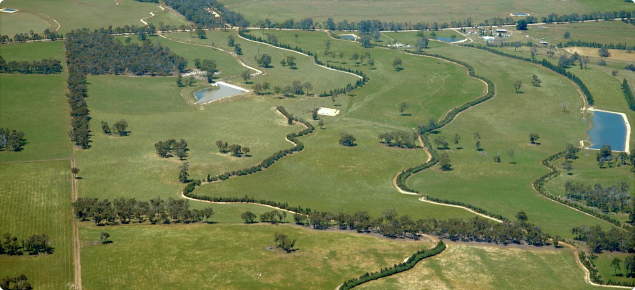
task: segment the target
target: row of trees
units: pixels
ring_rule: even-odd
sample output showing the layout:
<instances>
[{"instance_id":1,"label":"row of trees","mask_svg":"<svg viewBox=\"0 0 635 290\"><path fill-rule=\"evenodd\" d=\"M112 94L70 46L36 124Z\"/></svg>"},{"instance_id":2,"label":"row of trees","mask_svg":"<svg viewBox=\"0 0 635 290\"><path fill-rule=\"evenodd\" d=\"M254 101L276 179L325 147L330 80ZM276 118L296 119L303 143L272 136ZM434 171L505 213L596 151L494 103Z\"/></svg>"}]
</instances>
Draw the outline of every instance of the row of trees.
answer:
<instances>
[{"instance_id":1,"label":"row of trees","mask_svg":"<svg viewBox=\"0 0 635 290\"><path fill-rule=\"evenodd\" d=\"M120 136L126 136L130 133L127 129L128 125L127 121L124 119L115 122L111 128L106 121L101 121L101 127L104 134L110 135L114 133Z\"/></svg>"},{"instance_id":2,"label":"row of trees","mask_svg":"<svg viewBox=\"0 0 635 290\"><path fill-rule=\"evenodd\" d=\"M579 40L574 41L569 41L565 43L560 43L557 45L559 48L568 47L584 47L601 48L610 49L625 50L630 51L635 50L635 46L629 46L625 43L620 43L616 44L610 43L604 43L585 41Z\"/></svg>"},{"instance_id":3,"label":"row of trees","mask_svg":"<svg viewBox=\"0 0 635 290\"><path fill-rule=\"evenodd\" d=\"M598 225L588 227L583 225L572 228L572 232L577 240L585 241L591 250L596 253L600 253L603 251L614 251L630 253L635 252L635 227L631 227L627 230L622 230L615 228L605 231Z\"/></svg>"},{"instance_id":4,"label":"row of trees","mask_svg":"<svg viewBox=\"0 0 635 290\"><path fill-rule=\"evenodd\" d=\"M237 144L233 144L229 145L228 142L224 142L221 140L219 140L215 142L215 143L220 153L225 153L229 152L234 156L240 157L242 154L249 155L250 149L249 147L243 146Z\"/></svg>"},{"instance_id":5,"label":"row of trees","mask_svg":"<svg viewBox=\"0 0 635 290\"><path fill-rule=\"evenodd\" d=\"M261 28L304 29L302 30L324 29L334 31L351 31L356 30L363 34L371 34L376 31L422 30L436 30L452 27L471 27L477 25L471 18L442 23L434 22L420 22L414 24L410 22L399 23L393 21L389 22L374 20L365 20L357 22L349 22L345 19L339 22L335 22L333 18L329 18L325 21L321 23L313 21L312 18L305 18L299 21L292 19L274 23L268 18L263 21L259 21L256 25ZM503 25L515 25L520 22L526 24L541 22L550 23L573 22L578 22L588 20L612 20L616 18L630 19L635 17L635 12L623 11L601 12L596 12L580 15L576 13L565 15L560 15L553 13L547 16L539 18L531 16L521 19L510 17L503 18L497 17L486 20L477 26Z\"/></svg>"},{"instance_id":6,"label":"row of trees","mask_svg":"<svg viewBox=\"0 0 635 290\"><path fill-rule=\"evenodd\" d=\"M415 131L410 133L402 131L393 131L391 132L387 132L379 134L378 136L380 143L384 143L388 146L394 146L402 148L416 148L416 141L418 137Z\"/></svg>"},{"instance_id":7,"label":"row of trees","mask_svg":"<svg viewBox=\"0 0 635 290\"><path fill-rule=\"evenodd\" d=\"M49 236L45 234L39 235L33 235L24 240L20 240L15 236L14 236L9 233L5 233L2 240L0 240L0 254L13 255L21 255L25 252L27 252L31 255L37 255L43 253L51 254L55 251L49 240Z\"/></svg>"},{"instance_id":8,"label":"row of trees","mask_svg":"<svg viewBox=\"0 0 635 290\"><path fill-rule=\"evenodd\" d=\"M0 151L21 151L26 143L26 139L24 139L24 132L17 130L11 130L8 128L0 128Z\"/></svg>"},{"instance_id":9,"label":"row of trees","mask_svg":"<svg viewBox=\"0 0 635 290\"><path fill-rule=\"evenodd\" d=\"M622 85L622 89L626 100L628 104L630 109L633 111L635 111L635 96L633 95L633 91L629 85L627 80L625 79L624 78Z\"/></svg>"},{"instance_id":10,"label":"row of trees","mask_svg":"<svg viewBox=\"0 0 635 290\"><path fill-rule=\"evenodd\" d=\"M105 225L128 224L132 222L142 223L148 220L152 225L161 222L165 224L176 223L191 223L203 221L203 218L207 222L214 213L212 208L208 207L201 210L195 209L189 209L189 200L176 200L171 198L164 200L158 197L149 201L139 201L134 198L122 198L114 199L112 202L107 199L101 200L94 198L80 198L76 201L72 203L76 217L82 221L92 220L97 225Z\"/></svg>"},{"instance_id":11,"label":"row of trees","mask_svg":"<svg viewBox=\"0 0 635 290\"><path fill-rule=\"evenodd\" d=\"M124 44L114 38L107 29L102 29L92 31L85 29L72 31L66 35L66 54L69 67L73 65L75 69L87 74L97 75L102 74L118 74L131 73L137 75L160 75L164 76L184 72L188 62L183 58L173 53L167 48L160 45L155 45L148 38L140 45L135 43Z\"/></svg>"},{"instance_id":12,"label":"row of trees","mask_svg":"<svg viewBox=\"0 0 635 290\"><path fill-rule=\"evenodd\" d=\"M180 160L184 159L188 156L188 152L187 143L184 139L180 139L178 142L174 139L168 139L168 140L155 143L155 147L157 155L164 158L168 158L173 156L172 154L176 155Z\"/></svg>"},{"instance_id":13,"label":"row of trees","mask_svg":"<svg viewBox=\"0 0 635 290\"><path fill-rule=\"evenodd\" d=\"M616 185L603 187L601 184L595 184L593 187L582 183L567 181L564 186L567 198L578 201L583 201L588 206L597 208L604 212L624 212L629 213L635 209L628 206L630 195L630 187L628 183L624 181L620 182Z\"/></svg>"},{"instance_id":14,"label":"row of trees","mask_svg":"<svg viewBox=\"0 0 635 290\"><path fill-rule=\"evenodd\" d=\"M62 72L62 66L60 60L48 59L43 59L39 61L31 61L33 62L25 61L7 61L0 55L0 73L11 73L34 74L56 74Z\"/></svg>"},{"instance_id":15,"label":"row of trees","mask_svg":"<svg viewBox=\"0 0 635 290\"><path fill-rule=\"evenodd\" d=\"M89 110L85 98L88 97L86 76L84 72L75 65L74 58L79 56L77 55L67 55L67 60L69 64L69 72L67 82L67 97L70 108L71 122L71 127L68 134L74 144L84 149L90 148L91 139L90 128L90 123L91 118L89 115Z\"/></svg>"},{"instance_id":16,"label":"row of trees","mask_svg":"<svg viewBox=\"0 0 635 290\"><path fill-rule=\"evenodd\" d=\"M42 34L36 33L32 30L29 31L29 33L16 33L12 38L8 35L0 35L0 44L15 43L20 43L30 41L38 41L45 40L55 41L59 39L63 39L64 38L63 34L52 31L47 27Z\"/></svg>"}]
</instances>

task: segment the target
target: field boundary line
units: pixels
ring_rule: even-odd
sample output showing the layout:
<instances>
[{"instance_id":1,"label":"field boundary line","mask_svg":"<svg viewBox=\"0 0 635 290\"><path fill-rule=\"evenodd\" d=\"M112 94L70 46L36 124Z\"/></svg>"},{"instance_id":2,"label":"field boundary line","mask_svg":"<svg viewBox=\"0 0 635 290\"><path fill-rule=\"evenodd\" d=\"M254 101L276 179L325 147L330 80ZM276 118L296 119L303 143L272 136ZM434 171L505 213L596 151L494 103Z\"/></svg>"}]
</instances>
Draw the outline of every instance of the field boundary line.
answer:
<instances>
[{"instance_id":1,"label":"field boundary line","mask_svg":"<svg viewBox=\"0 0 635 290\"><path fill-rule=\"evenodd\" d=\"M11 164L28 163L41 162L60 161L72 160L74 158L70 157L68 158L49 159L25 160L23 161L12 161L0 162L0 164Z\"/></svg>"},{"instance_id":2,"label":"field boundary line","mask_svg":"<svg viewBox=\"0 0 635 290\"><path fill-rule=\"evenodd\" d=\"M79 232L78 228L77 219L74 217L75 213L73 208L70 213L73 215L73 224L72 222L73 230L73 242L74 266L75 286L74 290L82 290L81 267L81 260L80 256L81 248L79 237ZM73 203L76 201L78 196L77 184L77 180L74 174L71 172L72 184L71 182L72 192L71 198ZM75 159L74 157L70 159L71 168L75 168Z\"/></svg>"}]
</instances>

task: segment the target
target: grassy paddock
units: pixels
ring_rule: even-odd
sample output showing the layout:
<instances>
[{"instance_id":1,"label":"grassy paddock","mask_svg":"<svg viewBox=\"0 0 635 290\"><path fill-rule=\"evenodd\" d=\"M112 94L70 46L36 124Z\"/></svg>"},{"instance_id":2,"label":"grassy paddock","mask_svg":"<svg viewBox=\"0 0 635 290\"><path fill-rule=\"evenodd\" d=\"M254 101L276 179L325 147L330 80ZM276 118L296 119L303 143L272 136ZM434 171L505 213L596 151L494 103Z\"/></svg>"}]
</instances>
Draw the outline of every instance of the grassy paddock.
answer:
<instances>
[{"instance_id":1,"label":"grassy paddock","mask_svg":"<svg viewBox=\"0 0 635 290\"><path fill-rule=\"evenodd\" d=\"M272 85L270 91L272 91L274 86L278 86L283 87L291 85L291 81L298 80L304 83L310 81L313 87L310 94L318 94L322 92L345 87L348 83L355 84L358 78L351 75L322 68L314 64L312 57L303 56L294 52L284 50L244 40L239 38L235 31L207 31L207 39L192 38L189 33L172 33L167 36L181 41L211 45L213 40L215 46L227 51L233 52L234 48L227 46L227 39L230 35L235 38L235 43L241 45L243 54L241 58L243 62L250 66L266 72L266 74L253 78L247 83L240 77L232 78L231 82L241 86L251 89L253 83L259 83L268 82ZM259 68L254 58L257 54L260 55L265 53L270 54L272 61L269 68ZM287 66L283 66L279 63L288 56L295 56L298 69L291 69Z\"/></svg>"},{"instance_id":2,"label":"grassy paddock","mask_svg":"<svg viewBox=\"0 0 635 290\"><path fill-rule=\"evenodd\" d=\"M35 289L65 289L66 284L74 281L73 269L71 211L71 177L69 161L46 162L15 164L5 164L0 167L0 191L2 195L0 206L0 234L8 232L16 236L20 239L24 239L35 234L49 234L51 244L55 249L54 254L12 256L0 255L0 277L26 275Z\"/></svg>"},{"instance_id":3,"label":"grassy paddock","mask_svg":"<svg viewBox=\"0 0 635 290\"><path fill-rule=\"evenodd\" d=\"M68 107L65 95L66 72L61 74L46 75L0 74L0 81L2 85L0 89L0 127L12 129L18 129L24 132L27 143L20 152L0 152L0 161L16 161L65 158L71 157L71 145L67 133L69 124Z\"/></svg>"},{"instance_id":4,"label":"grassy paddock","mask_svg":"<svg viewBox=\"0 0 635 290\"><path fill-rule=\"evenodd\" d=\"M119 288L152 289L159 283L165 289L198 288L220 289L332 289L348 278L360 275L367 271L396 264L428 243L390 240L370 236L337 232L321 232L289 225L200 225L143 226L121 226L109 228L81 228L80 233L82 241L82 264L84 286L93 289ZM297 251L291 254L266 249L274 245L273 238L275 232L284 233L297 240L296 245ZM92 242L99 239L99 231L107 231L111 236L112 244L96 245Z\"/></svg>"},{"instance_id":5,"label":"grassy paddock","mask_svg":"<svg viewBox=\"0 0 635 290\"><path fill-rule=\"evenodd\" d=\"M595 261L595 267L604 281L612 280L618 282L635 282L635 278L626 278L629 271L625 270L624 263L625 258L630 255L626 253L612 252L605 252L598 255L598 257ZM615 271L615 270L611 264L612 260L616 257L621 260L620 265L620 270Z\"/></svg>"},{"instance_id":6,"label":"grassy paddock","mask_svg":"<svg viewBox=\"0 0 635 290\"><path fill-rule=\"evenodd\" d=\"M52 58L61 61L65 68L64 41L56 41L54 42L43 42L23 43L3 44L0 54L6 61L31 61Z\"/></svg>"},{"instance_id":7,"label":"grassy paddock","mask_svg":"<svg viewBox=\"0 0 635 290\"><path fill-rule=\"evenodd\" d=\"M438 255L424 260L417 264L412 270L364 284L359 289L511 289L597 289L583 282L584 272L576 263L573 253L567 250L552 250L536 248L521 248L467 244L455 244L451 243L445 251Z\"/></svg>"},{"instance_id":8,"label":"grassy paddock","mask_svg":"<svg viewBox=\"0 0 635 290\"><path fill-rule=\"evenodd\" d=\"M601 4L591 0L576 0L565 2L546 2L513 0L503 2L491 0L475 2L441 2L429 0L420 1L408 0L396 2L392 1L351 1L335 2L323 0L311 0L289 1L278 0L270 1L220 0L231 10L242 13L247 19L254 23L267 17L274 22L281 22L292 18L298 21L306 17L312 17L314 21L321 23L331 16L337 23L345 19L349 22L374 19L387 22L436 22L441 23L470 18L477 23L493 17L506 18L512 13L529 13L533 16L539 17L546 16L552 13L567 14L574 12L580 14L598 11L606 11L621 10L632 11L632 4L620 0L616 0Z\"/></svg>"},{"instance_id":9,"label":"grassy paddock","mask_svg":"<svg viewBox=\"0 0 635 290\"><path fill-rule=\"evenodd\" d=\"M447 152L452 160L453 171L444 172L435 167L416 175L409 180L411 187L431 196L466 202L513 219L516 212L523 210L528 213L530 221L536 224L549 233L569 237L571 226L578 224L609 224L568 209L542 197L530 187L533 181L549 171L540 165L540 161L553 153L563 150L567 142L578 144L580 140L586 139L586 131L590 124L582 122L583 115L579 113L583 102L578 93L566 79L541 67L521 61L497 57L492 53L459 47L452 47L445 49L432 49L433 52L464 60L474 66L477 73L496 83L497 95L490 101L464 112L436 135L431 136L432 141L442 135L450 141L457 132L462 137L459 146L452 145ZM543 82L541 87L532 87L530 81L533 74L539 75ZM529 133L539 133L541 145L532 145L529 141ZM512 86L515 80L523 80L522 94L516 94ZM476 151L473 133L480 132L482 151ZM569 102L568 113L562 113L561 102ZM493 156L501 154L502 163L494 163ZM511 149L515 151L514 158L509 158L506 153Z\"/></svg>"},{"instance_id":10,"label":"grassy paddock","mask_svg":"<svg viewBox=\"0 0 635 290\"><path fill-rule=\"evenodd\" d=\"M18 33L29 33L31 30L35 33L41 34L45 29L50 28L54 28L49 25L48 21L34 14L22 11L17 11L19 12L8 14L10 13L0 13L0 34L4 35L8 35L11 37Z\"/></svg>"}]
</instances>

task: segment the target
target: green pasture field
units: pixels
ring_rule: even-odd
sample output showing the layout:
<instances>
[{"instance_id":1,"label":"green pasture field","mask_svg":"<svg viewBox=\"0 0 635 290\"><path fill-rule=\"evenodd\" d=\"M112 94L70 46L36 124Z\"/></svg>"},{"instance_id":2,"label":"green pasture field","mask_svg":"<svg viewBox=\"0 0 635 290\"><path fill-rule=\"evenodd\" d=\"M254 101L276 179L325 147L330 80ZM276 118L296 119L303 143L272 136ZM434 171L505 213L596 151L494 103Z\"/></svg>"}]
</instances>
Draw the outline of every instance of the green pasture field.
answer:
<instances>
[{"instance_id":1,"label":"green pasture field","mask_svg":"<svg viewBox=\"0 0 635 290\"><path fill-rule=\"evenodd\" d=\"M21 239L25 239L35 234L48 234L51 244L55 249L53 254L41 254L37 256L31 256L27 254L20 256L14 256L0 255L0 277L15 277L24 273L35 289L65 289L66 284L74 281L73 266L71 212L71 182L70 161L42 162L0 165L0 191L2 195L0 206L0 233L10 233Z\"/></svg>"},{"instance_id":2,"label":"green pasture field","mask_svg":"<svg viewBox=\"0 0 635 290\"><path fill-rule=\"evenodd\" d=\"M620 21L602 21L598 22L571 23L567 24L555 24L535 26L529 26L529 30L521 32L510 28L514 33L520 33L528 35L536 41L542 40L543 37L548 42L553 44L564 43L571 41L583 41L613 44L625 43L630 46L635 45L635 26L630 24L624 23ZM565 39L564 35L567 30L570 34L570 39Z\"/></svg>"},{"instance_id":3,"label":"green pasture field","mask_svg":"<svg viewBox=\"0 0 635 290\"><path fill-rule=\"evenodd\" d=\"M531 185L534 180L549 171L539 161L563 149L568 142L575 144L587 138L586 134L589 124L582 122L583 115L579 113L582 105L581 97L570 83L563 77L538 66L521 61L497 57L491 53L479 50L459 47L449 47L444 49L431 49L430 53L437 53L463 60L473 65L477 73L496 83L496 96L487 102L462 113L451 124L440 130L438 135L431 135L431 140L443 135L451 141L456 133L460 134L461 140L458 146L452 145L448 153L452 161L453 171L444 172L435 167L418 174L409 180L411 187L431 196L466 202L513 219L516 212L523 210L529 214L529 220L549 233L569 237L571 227L578 224L608 224L599 220L568 209L543 197L533 190ZM530 86L532 74L539 75L543 82L540 88ZM532 145L529 141L529 133L539 133L541 145ZM512 83L517 80L523 80L522 94L515 94ZM473 133L480 132L482 151L476 151ZM569 102L568 113L562 113L561 102ZM502 163L494 163L493 156L501 153ZM513 159L506 154L510 149L515 151Z\"/></svg>"},{"instance_id":4,"label":"green pasture field","mask_svg":"<svg viewBox=\"0 0 635 290\"><path fill-rule=\"evenodd\" d=\"M23 43L3 44L0 48L0 55L7 61L30 61L53 58L52 59L60 60L65 68L64 41L55 41L53 42L41 42Z\"/></svg>"},{"instance_id":5,"label":"green pasture field","mask_svg":"<svg viewBox=\"0 0 635 290\"><path fill-rule=\"evenodd\" d=\"M344 281L370 271L397 263L423 247L430 247L431 243L408 241L397 241L365 235L339 232L323 232L295 226L259 224L253 225L211 225L196 224L192 225L95 227L79 229L82 242L82 266L84 287L92 289L112 289L116 288L153 289L159 284L165 289L275 289L333 289ZM273 238L275 232L284 233L297 240L295 247L299 249L291 254L275 250ZM99 240L99 231L109 232L113 243L104 245L94 244L94 240Z\"/></svg>"},{"instance_id":6,"label":"green pasture field","mask_svg":"<svg viewBox=\"0 0 635 290\"><path fill-rule=\"evenodd\" d=\"M46 15L56 20L61 24L60 33L65 33L75 29L88 28L92 29L107 28L110 24L114 27L120 26L131 25L142 26L143 24L140 19L150 16L149 12L154 11L161 11L156 3L144 3L133 0L118 0L114 1L92 0L63 0L59 1L37 0L29 1L10 0L3 2L4 6L20 10L25 10ZM22 32L27 33L28 29Z\"/></svg>"},{"instance_id":7,"label":"green pasture field","mask_svg":"<svg viewBox=\"0 0 635 290\"><path fill-rule=\"evenodd\" d=\"M594 261L595 267L604 281L612 280L618 282L635 282L635 278L628 278L627 275L630 271L625 270L624 262L625 258L632 254L623 253L615 252L605 252L596 256L598 258ZM615 271L615 270L611 264L612 260L617 257L621 260L620 265L620 270ZM616 271L619 276L615 275Z\"/></svg>"},{"instance_id":8,"label":"green pasture field","mask_svg":"<svg viewBox=\"0 0 635 290\"><path fill-rule=\"evenodd\" d=\"M11 37L18 33L28 33L32 31L39 34L43 32L48 28L53 29L58 26L50 26L49 22L42 18L34 14L27 12L21 11L13 13L0 13L0 35L8 35Z\"/></svg>"},{"instance_id":9,"label":"green pasture field","mask_svg":"<svg viewBox=\"0 0 635 290\"><path fill-rule=\"evenodd\" d=\"M163 12L162 10L154 11L155 16L146 19L146 22L154 24L157 29L160 28L160 23L162 22L166 25L176 25L178 28L182 25L189 26L191 23L185 19L185 17L177 12L171 9L167 9L164 4L162 7L166 8Z\"/></svg>"},{"instance_id":10,"label":"green pasture field","mask_svg":"<svg viewBox=\"0 0 635 290\"><path fill-rule=\"evenodd\" d=\"M188 69L194 69L195 67L194 59L198 58L202 60L205 59L211 59L215 61L220 72L217 77L223 78L231 76L238 76L246 69L236 62L230 54L210 48L196 45L179 43L173 40L157 36L147 37L154 43L159 43L164 46L170 48L170 50L180 56L184 57L188 62ZM129 36L132 42L141 43L137 36ZM128 36L118 36L115 37L125 43L125 40ZM164 34L168 37L170 37L174 34Z\"/></svg>"},{"instance_id":11,"label":"green pasture field","mask_svg":"<svg viewBox=\"0 0 635 290\"><path fill-rule=\"evenodd\" d=\"M238 96L236 101L232 100L205 106L188 106L180 94L183 89L176 86L175 77L154 77L92 76L88 78L90 98L86 100L91 111L93 133L91 150L76 150L77 164L81 169L80 176L84 178L79 181L79 195L104 198L129 197L145 200L158 196L163 198L176 197L183 184L178 182L178 167L183 163L175 157L167 159L157 157L154 146L156 142L173 138L178 140L182 138L188 141L190 170L191 177L204 178L209 172L213 175L254 165L275 152L292 146L283 139L288 133L300 131L300 125L288 126L285 120L273 110L276 104L266 97L245 98ZM215 143L218 139L251 147L250 157L232 157L227 154L219 154ZM108 136L101 132L100 121L106 121L111 125L123 118L129 123L130 135L125 137Z\"/></svg>"},{"instance_id":12,"label":"green pasture field","mask_svg":"<svg viewBox=\"0 0 635 290\"><path fill-rule=\"evenodd\" d=\"M450 243L448 248L439 255L423 260L412 269L389 277L363 284L359 289L540 289L601 289L584 283L584 272L575 262L574 253L566 249L559 250L525 247L512 247L470 244L460 244Z\"/></svg>"},{"instance_id":13,"label":"green pasture field","mask_svg":"<svg viewBox=\"0 0 635 290\"><path fill-rule=\"evenodd\" d=\"M512 13L528 13L539 18L553 13L564 14L570 14L574 12L580 14L602 11L624 10L633 11L633 5L620 0L613 0L601 3L590 0L576 0L565 2L548 2L512 0L506 1L497 1L491 0L475 2L441 2L428 0L424 1L409 0L396 2L392 1L345 1L335 2L323 0L311 0L291 1L275 0L267 1L223 0L219 1L233 11L243 14L253 24L268 17L273 22L282 22L292 18L298 21L309 16L316 22L321 23L331 16L336 22L346 19L349 23L364 20L378 20L388 22L422 22L437 23L465 20L471 18L477 24L492 17L507 18Z\"/></svg>"},{"instance_id":14,"label":"green pasture field","mask_svg":"<svg viewBox=\"0 0 635 290\"><path fill-rule=\"evenodd\" d=\"M0 104L0 127L12 129L18 129L24 132L27 143L20 152L8 151L0 151L0 162L67 158L71 156L71 145L67 133L69 124L68 105L65 95L66 72L60 74L46 75L0 74Z\"/></svg>"},{"instance_id":15,"label":"green pasture field","mask_svg":"<svg viewBox=\"0 0 635 290\"><path fill-rule=\"evenodd\" d=\"M327 39L331 44L330 52L337 54L344 53L344 58L321 57L322 61L335 65L363 71L370 80L367 85L353 92L356 97L350 98L350 105L342 115L348 119L357 119L381 125L396 126L401 130L410 130L418 125L426 122L431 118L438 119L444 116L451 109L485 94L485 85L479 81L467 76L467 70L462 66L435 59L403 54L396 50L384 48L364 49L358 43L330 38L327 34L322 32L272 31L278 38L280 43L295 44L295 34L299 34L297 45L303 48L323 55ZM350 59L353 53L363 55L369 52L376 63L372 67L365 63L357 63ZM396 71L392 65L395 58L399 58L403 60L402 71ZM399 112L399 105L405 101L409 107L402 116ZM430 42L434 47L445 47L445 44ZM261 33L254 31L254 36Z\"/></svg>"},{"instance_id":16,"label":"green pasture field","mask_svg":"<svg viewBox=\"0 0 635 290\"><path fill-rule=\"evenodd\" d=\"M355 84L358 78L351 75L322 68L314 64L313 58L301 55L294 52L271 47L264 44L259 44L239 38L235 31L207 31L207 39L192 38L189 33L173 33L166 35L170 38L182 41L210 45L213 41L215 47L228 51L233 52L234 48L227 46L227 38L231 35L235 40L235 44L240 44L243 52L241 58L243 62L250 66L266 72L265 75L256 77L247 83L240 77L234 78L230 82L251 89L253 83L259 83L268 82L272 85L270 91L272 91L274 86L278 86L283 87L291 85L291 81L298 80L304 83L310 81L314 89L309 93L314 94L318 94L322 92L345 87L348 83ZM273 58L269 68L260 68L254 59L257 54L268 54ZM287 66L283 66L279 63L288 56L292 56L296 57L297 69L291 69Z\"/></svg>"}]
</instances>

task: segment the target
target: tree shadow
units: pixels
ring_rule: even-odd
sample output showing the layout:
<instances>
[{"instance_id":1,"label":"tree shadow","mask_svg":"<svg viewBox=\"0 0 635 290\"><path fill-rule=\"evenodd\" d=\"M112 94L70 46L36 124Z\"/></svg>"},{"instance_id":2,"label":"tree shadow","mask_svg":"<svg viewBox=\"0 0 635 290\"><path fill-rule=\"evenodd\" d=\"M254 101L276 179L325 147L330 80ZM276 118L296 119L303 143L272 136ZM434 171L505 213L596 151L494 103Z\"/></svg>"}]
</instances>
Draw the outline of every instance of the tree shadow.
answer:
<instances>
[{"instance_id":1,"label":"tree shadow","mask_svg":"<svg viewBox=\"0 0 635 290\"><path fill-rule=\"evenodd\" d=\"M398 72L405 70L403 68L399 67L394 70Z\"/></svg>"},{"instance_id":2,"label":"tree shadow","mask_svg":"<svg viewBox=\"0 0 635 290\"><path fill-rule=\"evenodd\" d=\"M412 116L412 114L410 113L402 113L399 115L404 116Z\"/></svg>"},{"instance_id":3,"label":"tree shadow","mask_svg":"<svg viewBox=\"0 0 635 290\"><path fill-rule=\"evenodd\" d=\"M480 152L485 151L485 149L483 148L478 148L477 151Z\"/></svg>"},{"instance_id":4,"label":"tree shadow","mask_svg":"<svg viewBox=\"0 0 635 290\"><path fill-rule=\"evenodd\" d=\"M461 146L457 147L454 148L457 150L461 150L465 149Z\"/></svg>"}]
</instances>

